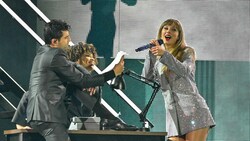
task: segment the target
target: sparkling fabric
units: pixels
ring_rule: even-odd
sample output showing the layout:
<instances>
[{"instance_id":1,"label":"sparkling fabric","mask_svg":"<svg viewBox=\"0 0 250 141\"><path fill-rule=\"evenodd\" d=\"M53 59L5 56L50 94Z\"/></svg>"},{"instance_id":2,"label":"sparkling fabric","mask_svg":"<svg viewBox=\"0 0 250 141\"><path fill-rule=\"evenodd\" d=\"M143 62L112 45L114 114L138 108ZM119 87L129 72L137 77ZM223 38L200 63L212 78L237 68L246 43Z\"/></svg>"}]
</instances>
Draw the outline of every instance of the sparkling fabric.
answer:
<instances>
[{"instance_id":1,"label":"sparkling fabric","mask_svg":"<svg viewBox=\"0 0 250 141\"><path fill-rule=\"evenodd\" d=\"M158 59L149 52L149 53L146 57L143 70L141 75L147 78L157 80L161 84L162 94L164 98L166 113L166 131L168 132L168 136L176 136L183 135L194 130L206 127L211 127L215 126L215 123L208 107L205 100L199 93L196 85L195 78L195 53L192 48L188 47L184 52L182 59L182 62L178 60L169 53L165 52L163 56ZM169 70L163 70L164 66Z\"/></svg>"}]
</instances>

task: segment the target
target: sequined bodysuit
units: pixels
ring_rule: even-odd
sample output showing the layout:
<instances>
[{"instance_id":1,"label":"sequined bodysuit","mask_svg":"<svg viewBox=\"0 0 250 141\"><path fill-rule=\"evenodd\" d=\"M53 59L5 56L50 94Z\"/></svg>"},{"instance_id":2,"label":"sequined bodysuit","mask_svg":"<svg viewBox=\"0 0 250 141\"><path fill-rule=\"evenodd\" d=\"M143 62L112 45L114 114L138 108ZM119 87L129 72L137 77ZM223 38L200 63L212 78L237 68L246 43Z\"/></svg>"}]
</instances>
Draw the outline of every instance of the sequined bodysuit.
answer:
<instances>
[{"instance_id":1,"label":"sequined bodysuit","mask_svg":"<svg viewBox=\"0 0 250 141\"><path fill-rule=\"evenodd\" d=\"M165 52L162 57L158 59L149 52L149 53L146 57L142 73L142 77L143 76L149 79L153 79L160 82L161 86L162 94L164 98L166 113L166 130L168 133L168 137L174 136L178 136L183 135L194 130L206 127L214 127L215 123L208 107L204 98L200 95L196 85L195 78L195 53L193 48L187 47L184 51L182 56L181 61L178 60L169 53ZM164 70L164 66L168 70Z\"/></svg>"}]
</instances>

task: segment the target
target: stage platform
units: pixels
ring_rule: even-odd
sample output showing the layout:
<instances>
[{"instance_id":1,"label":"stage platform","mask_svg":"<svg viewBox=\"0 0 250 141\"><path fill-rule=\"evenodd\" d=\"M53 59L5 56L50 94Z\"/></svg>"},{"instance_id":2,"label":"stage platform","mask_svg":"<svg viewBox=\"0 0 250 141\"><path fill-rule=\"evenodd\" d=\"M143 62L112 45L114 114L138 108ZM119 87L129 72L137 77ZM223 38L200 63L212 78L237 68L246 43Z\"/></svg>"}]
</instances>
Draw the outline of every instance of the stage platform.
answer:
<instances>
[{"instance_id":1,"label":"stage platform","mask_svg":"<svg viewBox=\"0 0 250 141\"><path fill-rule=\"evenodd\" d=\"M168 134L165 132L153 132L133 131L123 131L103 130L69 130L68 132L72 141L165 141L165 136ZM22 130L14 129L12 130L6 130L5 129L4 134L6 137L7 141L45 141L42 136L35 132L31 130Z\"/></svg>"}]
</instances>

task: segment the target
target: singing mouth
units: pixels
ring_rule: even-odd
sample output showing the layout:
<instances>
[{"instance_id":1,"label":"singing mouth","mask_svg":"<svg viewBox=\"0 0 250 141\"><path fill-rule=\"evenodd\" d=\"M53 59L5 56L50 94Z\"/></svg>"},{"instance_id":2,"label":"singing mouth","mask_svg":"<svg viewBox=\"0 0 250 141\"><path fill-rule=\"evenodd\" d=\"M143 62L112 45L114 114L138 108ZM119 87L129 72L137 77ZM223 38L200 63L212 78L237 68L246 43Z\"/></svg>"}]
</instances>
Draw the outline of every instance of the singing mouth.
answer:
<instances>
[{"instance_id":1,"label":"singing mouth","mask_svg":"<svg viewBox=\"0 0 250 141\"><path fill-rule=\"evenodd\" d=\"M170 40L171 38L171 36L169 35L167 35L165 36L166 40Z\"/></svg>"}]
</instances>

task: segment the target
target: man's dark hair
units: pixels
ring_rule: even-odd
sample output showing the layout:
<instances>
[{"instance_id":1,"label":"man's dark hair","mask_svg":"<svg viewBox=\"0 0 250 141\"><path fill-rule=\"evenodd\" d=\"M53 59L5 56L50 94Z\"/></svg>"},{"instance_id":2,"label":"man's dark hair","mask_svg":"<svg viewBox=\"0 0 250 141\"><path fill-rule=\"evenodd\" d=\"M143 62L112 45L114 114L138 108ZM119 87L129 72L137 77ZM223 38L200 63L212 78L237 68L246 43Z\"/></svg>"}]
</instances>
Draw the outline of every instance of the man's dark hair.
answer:
<instances>
[{"instance_id":1,"label":"man's dark hair","mask_svg":"<svg viewBox=\"0 0 250 141\"><path fill-rule=\"evenodd\" d=\"M68 24L64 21L60 20L54 20L56 19L52 20L48 23L45 24L44 33L44 37L46 45L47 44L51 44L51 40L54 39L52 38L60 40L60 38L61 38L63 34L62 31L66 31L70 29L70 25Z\"/></svg>"}]
</instances>

